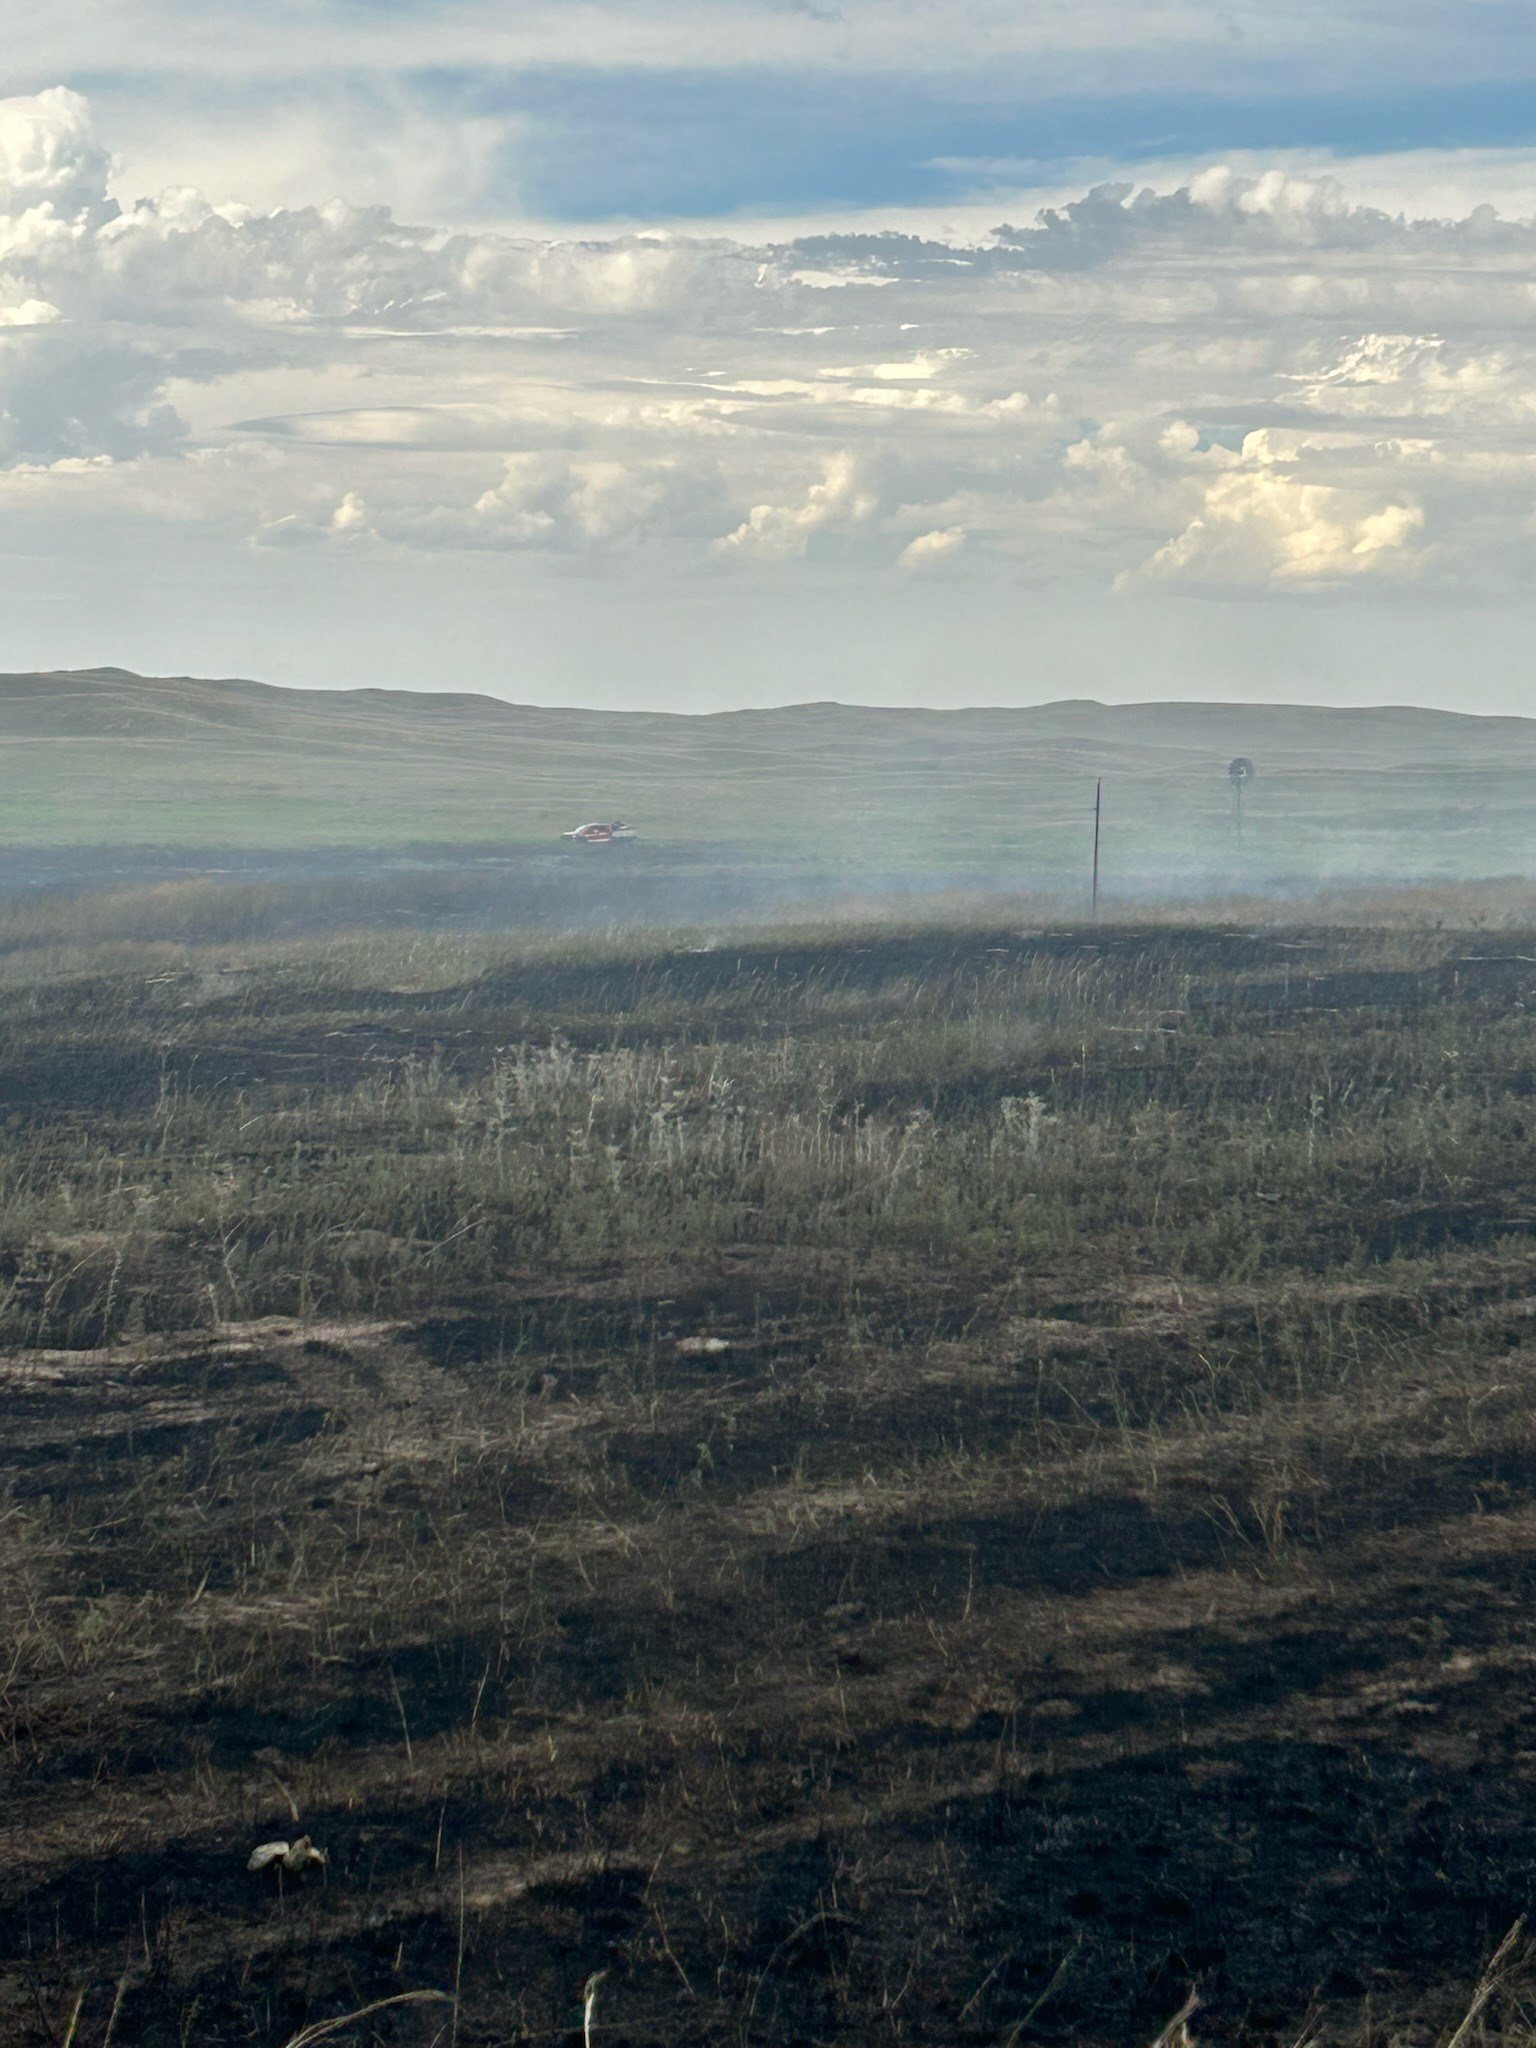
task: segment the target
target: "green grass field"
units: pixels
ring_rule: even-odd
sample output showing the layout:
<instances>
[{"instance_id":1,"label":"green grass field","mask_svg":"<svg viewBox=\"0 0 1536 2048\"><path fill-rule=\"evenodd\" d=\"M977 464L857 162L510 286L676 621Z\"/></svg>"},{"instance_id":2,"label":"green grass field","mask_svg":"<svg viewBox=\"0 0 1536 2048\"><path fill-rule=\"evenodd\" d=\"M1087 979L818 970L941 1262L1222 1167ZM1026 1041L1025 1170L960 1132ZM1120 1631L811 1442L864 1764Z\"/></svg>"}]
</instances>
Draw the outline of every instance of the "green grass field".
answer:
<instances>
[{"instance_id":1,"label":"green grass field","mask_svg":"<svg viewBox=\"0 0 1536 2048\"><path fill-rule=\"evenodd\" d=\"M899 711L819 704L701 717L540 709L476 697L391 692L299 692L240 682L152 681L99 670L85 675L0 677L0 834L8 847L387 848L413 844L555 846L562 831L591 817L625 816L653 849L716 849L736 864L805 860L863 875L1000 876L1040 885L1085 874L1095 779L1105 779L1105 878L1129 886L1526 874L1536 860L1536 722L1407 711L1334 712L1270 707L1053 705L1016 711ZM1227 762L1241 752L1258 762L1242 841L1235 838Z\"/></svg>"}]
</instances>

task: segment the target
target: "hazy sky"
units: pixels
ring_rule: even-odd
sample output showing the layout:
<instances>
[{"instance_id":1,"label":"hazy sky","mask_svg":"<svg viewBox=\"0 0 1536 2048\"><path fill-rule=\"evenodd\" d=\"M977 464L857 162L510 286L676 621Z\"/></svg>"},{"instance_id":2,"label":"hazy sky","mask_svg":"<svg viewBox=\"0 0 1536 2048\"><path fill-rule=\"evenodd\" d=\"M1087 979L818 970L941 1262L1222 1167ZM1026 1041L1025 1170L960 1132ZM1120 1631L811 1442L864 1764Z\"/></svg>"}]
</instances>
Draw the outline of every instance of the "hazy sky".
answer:
<instances>
[{"instance_id":1,"label":"hazy sky","mask_svg":"<svg viewBox=\"0 0 1536 2048\"><path fill-rule=\"evenodd\" d=\"M1536 712L1536 8L1521 0L773 0L534 0L441 6L402 0L85 0L52 10L0 2L0 668L120 665L297 682L485 688L522 699L698 709L816 697L942 703L1181 695L1418 702Z\"/></svg>"}]
</instances>

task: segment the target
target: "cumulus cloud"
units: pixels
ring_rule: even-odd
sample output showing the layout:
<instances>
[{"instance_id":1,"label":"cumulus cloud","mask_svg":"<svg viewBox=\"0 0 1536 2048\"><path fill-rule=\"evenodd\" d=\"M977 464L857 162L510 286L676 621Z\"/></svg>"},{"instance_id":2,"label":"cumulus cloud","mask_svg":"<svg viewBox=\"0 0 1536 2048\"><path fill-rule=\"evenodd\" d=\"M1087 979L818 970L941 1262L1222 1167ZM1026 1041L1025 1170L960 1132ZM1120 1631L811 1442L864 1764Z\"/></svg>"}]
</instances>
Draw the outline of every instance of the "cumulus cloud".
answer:
<instances>
[{"instance_id":1,"label":"cumulus cloud","mask_svg":"<svg viewBox=\"0 0 1536 2048\"><path fill-rule=\"evenodd\" d=\"M1536 489L1536 352L1524 341L1536 228L1477 209L1462 220L1418 221L1357 205L1333 178L1208 169L1171 190L1107 184L974 244L899 235L815 235L777 244L656 232L557 240L402 224L386 208L333 201L263 211L177 188L119 210L106 196L110 157L80 96L56 88L0 103L0 468L26 475L29 503L55 487L124 517L198 519L269 546L488 551L682 575L708 562L760 570L812 558L838 573L1021 577L1060 587L1357 591L1429 571L1513 590L1523 584Z\"/></svg>"},{"instance_id":2,"label":"cumulus cloud","mask_svg":"<svg viewBox=\"0 0 1536 2048\"><path fill-rule=\"evenodd\" d=\"M15 222L31 214L60 225L99 222L117 211L105 195L112 160L96 136L89 103L80 95L64 87L54 87L35 95L0 99L0 216Z\"/></svg>"},{"instance_id":3,"label":"cumulus cloud","mask_svg":"<svg viewBox=\"0 0 1536 2048\"><path fill-rule=\"evenodd\" d=\"M716 475L671 459L629 463L552 451L509 457L500 481L471 500L420 504L396 492L376 504L350 489L335 504L319 503L265 521L255 537L261 547L281 547L343 542L429 550L448 549L601 558L661 546L687 535L698 546L717 530L726 508Z\"/></svg>"},{"instance_id":4,"label":"cumulus cloud","mask_svg":"<svg viewBox=\"0 0 1536 2048\"><path fill-rule=\"evenodd\" d=\"M1351 419L1405 420L1438 418L1464 426L1472 422L1524 419L1536 416L1536 358L1527 347L1510 345L1489 349L1485 344L1455 346L1441 336L1367 333L1352 342L1316 374L1295 373L1302 401L1314 410Z\"/></svg>"},{"instance_id":5,"label":"cumulus cloud","mask_svg":"<svg viewBox=\"0 0 1536 2048\"><path fill-rule=\"evenodd\" d=\"M366 508L360 496L354 492L347 492L334 510L329 523L331 531L340 534L366 530L368 522Z\"/></svg>"},{"instance_id":6,"label":"cumulus cloud","mask_svg":"<svg viewBox=\"0 0 1536 2048\"><path fill-rule=\"evenodd\" d=\"M906 571L922 571L954 558L964 544L966 537L965 530L957 525L944 528L937 528L921 534L908 543L898 558L899 566Z\"/></svg>"},{"instance_id":7,"label":"cumulus cloud","mask_svg":"<svg viewBox=\"0 0 1536 2048\"><path fill-rule=\"evenodd\" d=\"M511 457L502 480L476 500L470 515L483 531L483 544L550 547L590 552L657 539L689 523L708 487L701 478L669 460L636 463L552 453Z\"/></svg>"},{"instance_id":8,"label":"cumulus cloud","mask_svg":"<svg viewBox=\"0 0 1536 2048\"><path fill-rule=\"evenodd\" d=\"M0 327L18 328L51 324L61 317L58 308L43 299L16 297L0 302Z\"/></svg>"},{"instance_id":9,"label":"cumulus cloud","mask_svg":"<svg viewBox=\"0 0 1536 2048\"><path fill-rule=\"evenodd\" d=\"M20 463L47 464L70 458L123 458L173 452L184 439L185 423L163 394L175 358L128 342L67 329L56 334L44 323L0 328L0 465Z\"/></svg>"},{"instance_id":10,"label":"cumulus cloud","mask_svg":"<svg viewBox=\"0 0 1536 2048\"><path fill-rule=\"evenodd\" d=\"M1231 471L1205 484L1198 514L1139 569L1121 578L1124 585L1159 581L1195 589L1227 591L1298 588L1321 590L1360 579L1399 573L1411 562L1411 549L1424 523L1422 507L1412 503L1389 503L1373 507L1338 487L1309 483L1270 466Z\"/></svg>"},{"instance_id":11,"label":"cumulus cloud","mask_svg":"<svg viewBox=\"0 0 1536 2048\"><path fill-rule=\"evenodd\" d=\"M764 502L753 507L745 520L731 532L715 540L713 550L717 555L776 560L805 554L813 536L827 529L846 529L866 522L877 509L877 497L861 485L857 460L851 452L842 451L828 459L822 476L799 503L779 505Z\"/></svg>"}]
</instances>

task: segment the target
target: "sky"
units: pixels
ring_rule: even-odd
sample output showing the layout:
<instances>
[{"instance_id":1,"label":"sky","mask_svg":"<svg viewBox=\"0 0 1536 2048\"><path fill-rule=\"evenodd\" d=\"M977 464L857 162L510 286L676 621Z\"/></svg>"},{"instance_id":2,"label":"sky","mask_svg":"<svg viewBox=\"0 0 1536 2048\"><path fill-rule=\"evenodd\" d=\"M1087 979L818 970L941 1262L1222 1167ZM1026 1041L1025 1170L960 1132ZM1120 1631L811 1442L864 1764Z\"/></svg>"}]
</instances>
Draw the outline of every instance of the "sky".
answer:
<instances>
[{"instance_id":1,"label":"sky","mask_svg":"<svg viewBox=\"0 0 1536 2048\"><path fill-rule=\"evenodd\" d=\"M702 711L813 699L952 705L1076 697L1405 702L1536 715L1536 6L1521 0L875 0L243 0L76 0L56 9L0 4L0 669L115 666L306 684L484 690L522 701Z\"/></svg>"}]
</instances>

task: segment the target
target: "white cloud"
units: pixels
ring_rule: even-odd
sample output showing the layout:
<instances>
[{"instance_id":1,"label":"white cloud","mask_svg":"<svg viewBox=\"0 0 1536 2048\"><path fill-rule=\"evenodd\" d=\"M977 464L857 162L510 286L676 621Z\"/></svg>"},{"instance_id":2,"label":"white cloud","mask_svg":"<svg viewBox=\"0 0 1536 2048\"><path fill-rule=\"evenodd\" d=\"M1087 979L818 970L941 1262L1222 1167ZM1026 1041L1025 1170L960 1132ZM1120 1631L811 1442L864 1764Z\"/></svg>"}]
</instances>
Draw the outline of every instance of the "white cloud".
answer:
<instances>
[{"instance_id":1,"label":"white cloud","mask_svg":"<svg viewBox=\"0 0 1536 2048\"><path fill-rule=\"evenodd\" d=\"M206 80L157 81L155 89L115 92L105 110L114 144L109 190L125 207L169 187L195 186L217 204L236 202L262 210L301 208L342 196L356 203L387 205L399 218L455 225L485 216L522 144L526 124L515 115L437 106L425 92L399 79L372 74L364 83L298 79L251 96L240 81L210 92Z\"/></svg>"},{"instance_id":2,"label":"white cloud","mask_svg":"<svg viewBox=\"0 0 1536 2048\"><path fill-rule=\"evenodd\" d=\"M13 463L52 463L64 458L108 457L117 460L149 453L169 454L181 444L186 429L180 415L164 398L169 359L157 350L66 328L57 331L43 324L0 327L0 466Z\"/></svg>"},{"instance_id":3,"label":"white cloud","mask_svg":"<svg viewBox=\"0 0 1536 2048\"><path fill-rule=\"evenodd\" d=\"M872 377L881 382L901 383L922 382L935 378L950 364L964 360L973 353L969 348L951 347L933 351L921 352L910 358L852 366L823 368L820 372L821 377L851 379Z\"/></svg>"},{"instance_id":4,"label":"white cloud","mask_svg":"<svg viewBox=\"0 0 1536 2048\"><path fill-rule=\"evenodd\" d=\"M826 529L846 529L866 522L877 509L878 498L861 486L857 458L844 450L828 459L821 480L811 485L804 499L797 504L777 505L766 503L755 505L741 525L712 543L717 555L779 560L804 554L813 536Z\"/></svg>"},{"instance_id":5,"label":"white cloud","mask_svg":"<svg viewBox=\"0 0 1536 2048\"><path fill-rule=\"evenodd\" d=\"M1320 66L1337 88L1405 82L1434 86L1506 76L1511 58L1506 7L1403 0L1388 13L1364 0L1298 0L1283 12L1261 0L1229 0L1220 9L1179 0L1000 0L843 0L835 7L785 5L781 0L742 0L727 9L710 0L525 0L515 9L480 0L440 8L314 6L310 0L261 0L237 8L209 0L77 0L68 7L27 9L10 26L7 56L12 74L42 80L84 72L148 71L193 77L311 78L315 74L545 66L692 69L753 65L962 78L973 92L1083 90L1085 80L1106 92L1186 86L1191 73L1212 65L1227 87L1268 93L1314 87Z\"/></svg>"},{"instance_id":6,"label":"white cloud","mask_svg":"<svg viewBox=\"0 0 1536 2048\"><path fill-rule=\"evenodd\" d=\"M1328 485L1308 483L1272 467L1262 466L1219 475L1205 484L1199 510L1180 534L1158 549L1142 568L1122 579L1126 585L1151 581L1207 590L1324 589L1364 578L1400 573L1411 564L1413 545L1424 522L1422 508L1410 502L1367 506L1355 495Z\"/></svg>"},{"instance_id":7,"label":"white cloud","mask_svg":"<svg viewBox=\"0 0 1536 2048\"><path fill-rule=\"evenodd\" d=\"M52 87L38 94L0 99L0 215L15 219L37 212L60 224L102 219L110 209L105 197L111 159L95 135L89 104L82 96L64 87Z\"/></svg>"},{"instance_id":8,"label":"white cloud","mask_svg":"<svg viewBox=\"0 0 1536 2048\"><path fill-rule=\"evenodd\" d=\"M478 499L472 511L489 529L512 545L531 540L544 546L560 540L569 545L601 546L654 530L675 483L675 470L657 463L638 467L611 460L574 460L560 454L512 457L501 482Z\"/></svg>"},{"instance_id":9,"label":"white cloud","mask_svg":"<svg viewBox=\"0 0 1536 2048\"><path fill-rule=\"evenodd\" d=\"M0 304L0 327L18 328L51 324L61 317L58 308L41 299L28 298Z\"/></svg>"},{"instance_id":10,"label":"white cloud","mask_svg":"<svg viewBox=\"0 0 1536 2048\"><path fill-rule=\"evenodd\" d=\"M906 571L920 571L940 564L954 557L965 543L966 533L961 526L934 529L917 536L903 549L898 559L899 566Z\"/></svg>"},{"instance_id":11,"label":"white cloud","mask_svg":"<svg viewBox=\"0 0 1536 2048\"><path fill-rule=\"evenodd\" d=\"M334 508L290 514L269 523L258 537L265 546L344 539L407 549L540 554L602 561L687 540L700 549L726 514L718 480L706 464L689 466L673 458L624 462L551 451L509 457L500 481L468 501L449 499L423 504L395 491L388 500L369 507L357 491L348 491Z\"/></svg>"},{"instance_id":12,"label":"white cloud","mask_svg":"<svg viewBox=\"0 0 1536 2048\"><path fill-rule=\"evenodd\" d=\"M403 225L386 208L333 201L267 211L177 188L119 211L108 197L109 156L82 98L53 90L0 103L0 466L25 479L26 502L92 503L114 521L171 520L272 545L567 558L595 574L688 575L702 563L787 564L805 578L945 567L948 586L997 576L1077 589L1356 590L1433 571L1492 593L1524 586L1535 485L1536 350L1527 344L1536 227L1487 215L1420 223L1356 204L1332 175L1210 167L1174 190L1099 185L979 244L835 233L788 245L655 232L559 239ZM832 278L881 284L880 291L829 291Z\"/></svg>"},{"instance_id":13,"label":"white cloud","mask_svg":"<svg viewBox=\"0 0 1536 2048\"><path fill-rule=\"evenodd\" d=\"M1363 334L1316 374L1298 373L1295 378L1304 402L1315 410L1353 419L1442 421L1457 428L1480 422L1528 420L1536 415L1536 355L1527 346L1510 343L1490 350L1484 344L1454 346L1438 335Z\"/></svg>"},{"instance_id":14,"label":"white cloud","mask_svg":"<svg viewBox=\"0 0 1536 2048\"><path fill-rule=\"evenodd\" d=\"M348 492L334 510L329 523L331 532L341 534L366 530L368 521L366 508L360 496L354 492Z\"/></svg>"}]
</instances>

